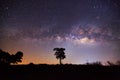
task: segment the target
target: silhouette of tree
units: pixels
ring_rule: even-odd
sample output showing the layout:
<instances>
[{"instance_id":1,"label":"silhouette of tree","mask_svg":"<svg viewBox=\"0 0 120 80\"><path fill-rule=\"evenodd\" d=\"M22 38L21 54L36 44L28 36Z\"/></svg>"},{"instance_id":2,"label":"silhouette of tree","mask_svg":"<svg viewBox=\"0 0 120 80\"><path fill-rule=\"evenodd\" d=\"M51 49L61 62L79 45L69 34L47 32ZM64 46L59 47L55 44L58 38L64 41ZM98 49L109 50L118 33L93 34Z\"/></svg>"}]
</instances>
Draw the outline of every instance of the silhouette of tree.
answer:
<instances>
[{"instance_id":1,"label":"silhouette of tree","mask_svg":"<svg viewBox=\"0 0 120 80\"><path fill-rule=\"evenodd\" d=\"M108 65L110 66L114 66L115 64L109 61L107 61Z\"/></svg>"},{"instance_id":2,"label":"silhouette of tree","mask_svg":"<svg viewBox=\"0 0 120 80\"><path fill-rule=\"evenodd\" d=\"M14 63L12 64L16 63L17 65L18 62L22 62L23 53L20 51L19 51L14 55L15 54L10 55L9 53L4 51L0 49L0 64L7 64Z\"/></svg>"},{"instance_id":3,"label":"silhouette of tree","mask_svg":"<svg viewBox=\"0 0 120 80\"><path fill-rule=\"evenodd\" d=\"M4 51L0 49L0 64L5 64L9 63L9 59L10 55L9 53Z\"/></svg>"},{"instance_id":4,"label":"silhouette of tree","mask_svg":"<svg viewBox=\"0 0 120 80\"><path fill-rule=\"evenodd\" d=\"M57 59L59 59L60 66L62 63L62 59L66 58L65 51L64 53L65 49L66 48L54 48L53 51L56 51L54 55L55 55Z\"/></svg>"},{"instance_id":5,"label":"silhouette of tree","mask_svg":"<svg viewBox=\"0 0 120 80\"><path fill-rule=\"evenodd\" d=\"M23 52L19 51L14 55L12 54L10 57L10 61L9 59L10 63L17 64L18 62L22 62Z\"/></svg>"},{"instance_id":6,"label":"silhouette of tree","mask_svg":"<svg viewBox=\"0 0 120 80\"><path fill-rule=\"evenodd\" d=\"M118 61L117 60L116 65L120 66L120 61Z\"/></svg>"}]
</instances>

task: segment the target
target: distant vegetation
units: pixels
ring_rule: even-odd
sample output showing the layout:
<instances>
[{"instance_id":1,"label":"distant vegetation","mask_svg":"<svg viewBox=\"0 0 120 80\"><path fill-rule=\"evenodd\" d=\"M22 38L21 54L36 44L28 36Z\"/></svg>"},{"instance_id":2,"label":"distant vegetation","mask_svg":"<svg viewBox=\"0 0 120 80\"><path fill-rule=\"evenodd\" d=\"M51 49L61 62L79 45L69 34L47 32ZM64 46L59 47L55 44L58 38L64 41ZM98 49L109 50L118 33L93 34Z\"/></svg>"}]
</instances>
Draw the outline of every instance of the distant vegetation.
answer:
<instances>
[{"instance_id":1,"label":"distant vegetation","mask_svg":"<svg viewBox=\"0 0 120 80\"><path fill-rule=\"evenodd\" d=\"M0 51L0 65L4 65L8 64L6 65L15 64L19 64L17 63L22 62L23 52L19 51L15 54L11 54L2 50L1 48ZM54 48L53 51L55 51L55 54L54 54L59 61L60 66L62 63L63 65L62 60L66 58L65 51L64 53L65 49L66 48ZM80 65L93 66L105 66L101 63L103 62L97 61L95 62L90 62L92 63L88 62L84 64L77 64ZM105 65L108 66L120 66L120 61L116 61L116 63L115 63L108 61L107 61ZM63 64L66 65L75 65L71 63L70 64L68 63ZM31 62L32 63L27 64L30 65L35 65L35 64Z\"/></svg>"},{"instance_id":2,"label":"distant vegetation","mask_svg":"<svg viewBox=\"0 0 120 80\"><path fill-rule=\"evenodd\" d=\"M23 52L19 51L15 54L11 54L0 49L0 65L9 64L17 64L18 62L22 62Z\"/></svg>"}]
</instances>

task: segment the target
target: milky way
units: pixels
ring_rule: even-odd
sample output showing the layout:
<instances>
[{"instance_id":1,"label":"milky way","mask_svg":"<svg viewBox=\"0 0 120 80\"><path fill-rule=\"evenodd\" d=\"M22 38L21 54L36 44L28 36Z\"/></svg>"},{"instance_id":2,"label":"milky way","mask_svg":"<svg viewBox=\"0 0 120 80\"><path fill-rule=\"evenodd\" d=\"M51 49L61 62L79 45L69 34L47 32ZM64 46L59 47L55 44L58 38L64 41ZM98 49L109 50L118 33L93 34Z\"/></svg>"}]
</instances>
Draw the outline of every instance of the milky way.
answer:
<instances>
[{"instance_id":1,"label":"milky way","mask_svg":"<svg viewBox=\"0 0 120 80\"><path fill-rule=\"evenodd\" d=\"M67 57L65 63L78 63L76 64L84 63L87 61L93 62L94 61L102 61L104 62L109 60L110 61L114 62L118 60L120 60L120 52L119 48L120 40L120 4L119 0L65 0L22 0L18 1L14 0L1 0L0 3L0 27L1 25L0 32L1 30L0 39L0 44L1 42L0 48L12 53L18 50L21 50L25 52L25 56L24 63L32 62L39 63L56 63L53 54L52 49L55 47L65 47L68 58ZM34 56L34 58L31 57Z\"/></svg>"}]
</instances>

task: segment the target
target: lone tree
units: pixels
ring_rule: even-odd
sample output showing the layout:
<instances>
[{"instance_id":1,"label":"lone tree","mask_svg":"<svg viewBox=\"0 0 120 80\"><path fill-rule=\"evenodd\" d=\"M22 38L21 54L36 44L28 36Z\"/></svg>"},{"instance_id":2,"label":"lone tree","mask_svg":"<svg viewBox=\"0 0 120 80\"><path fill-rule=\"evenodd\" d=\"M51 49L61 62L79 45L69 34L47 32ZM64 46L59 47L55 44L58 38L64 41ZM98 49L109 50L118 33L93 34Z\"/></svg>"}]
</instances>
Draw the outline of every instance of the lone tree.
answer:
<instances>
[{"instance_id":1,"label":"lone tree","mask_svg":"<svg viewBox=\"0 0 120 80\"><path fill-rule=\"evenodd\" d=\"M60 66L62 63L62 59L66 58L65 51L64 53L65 49L66 48L54 48L53 51L56 51L54 55L55 55L57 59L59 59Z\"/></svg>"}]
</instances>

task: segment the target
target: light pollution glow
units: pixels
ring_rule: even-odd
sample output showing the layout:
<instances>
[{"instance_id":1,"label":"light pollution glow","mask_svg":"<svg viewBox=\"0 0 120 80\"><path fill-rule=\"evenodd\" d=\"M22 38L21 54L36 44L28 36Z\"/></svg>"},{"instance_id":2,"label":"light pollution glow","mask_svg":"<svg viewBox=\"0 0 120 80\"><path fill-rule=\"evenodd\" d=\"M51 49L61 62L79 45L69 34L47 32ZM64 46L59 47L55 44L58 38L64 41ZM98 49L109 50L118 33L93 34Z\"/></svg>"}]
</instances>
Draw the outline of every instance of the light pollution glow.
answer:
<instances>
[{"instance_id":1,"label":"light pollution glow","mask_svg":"<svg viewBox=\"0 0 120 80\"><path fill-rule=\"evenodd\" d=\"M95 39L90 39L86 37L80 38L82 39L76 39L78 38L74 39L69 37L65 37L65 41L62 37L58 36L54 39L50 39L46 40L43 41L43 40L27 38L21 39L16 42L12 41L5 44L8 44L3 46L5 47L3 49L13 54L19 50L23 51L24 53L23 61L22 64L27 64L31 62L38 64L41 63L52 64L56 64L58 63L58 59L57 61L54 55L53 48L56 47L65 47L66 49L66 53L67 57L64 61L64 63L68 63L81 64L86 63L86 61L92 62L97 61L102 61L104 62L110 60L114 61L116 57L111 53L110 52L113 51L112 49L108 51L105 51L109 49L110 45L107 44L105 47L107 49L104 49L104 45L102 45L94 40ZM109 56L108 54L104 55L104 57L103 58L103 54L101 54L103 51L107 53L108 53L109 51ZM100 47L103 46L103 48Z\"/></svg>"}]
</instances>

